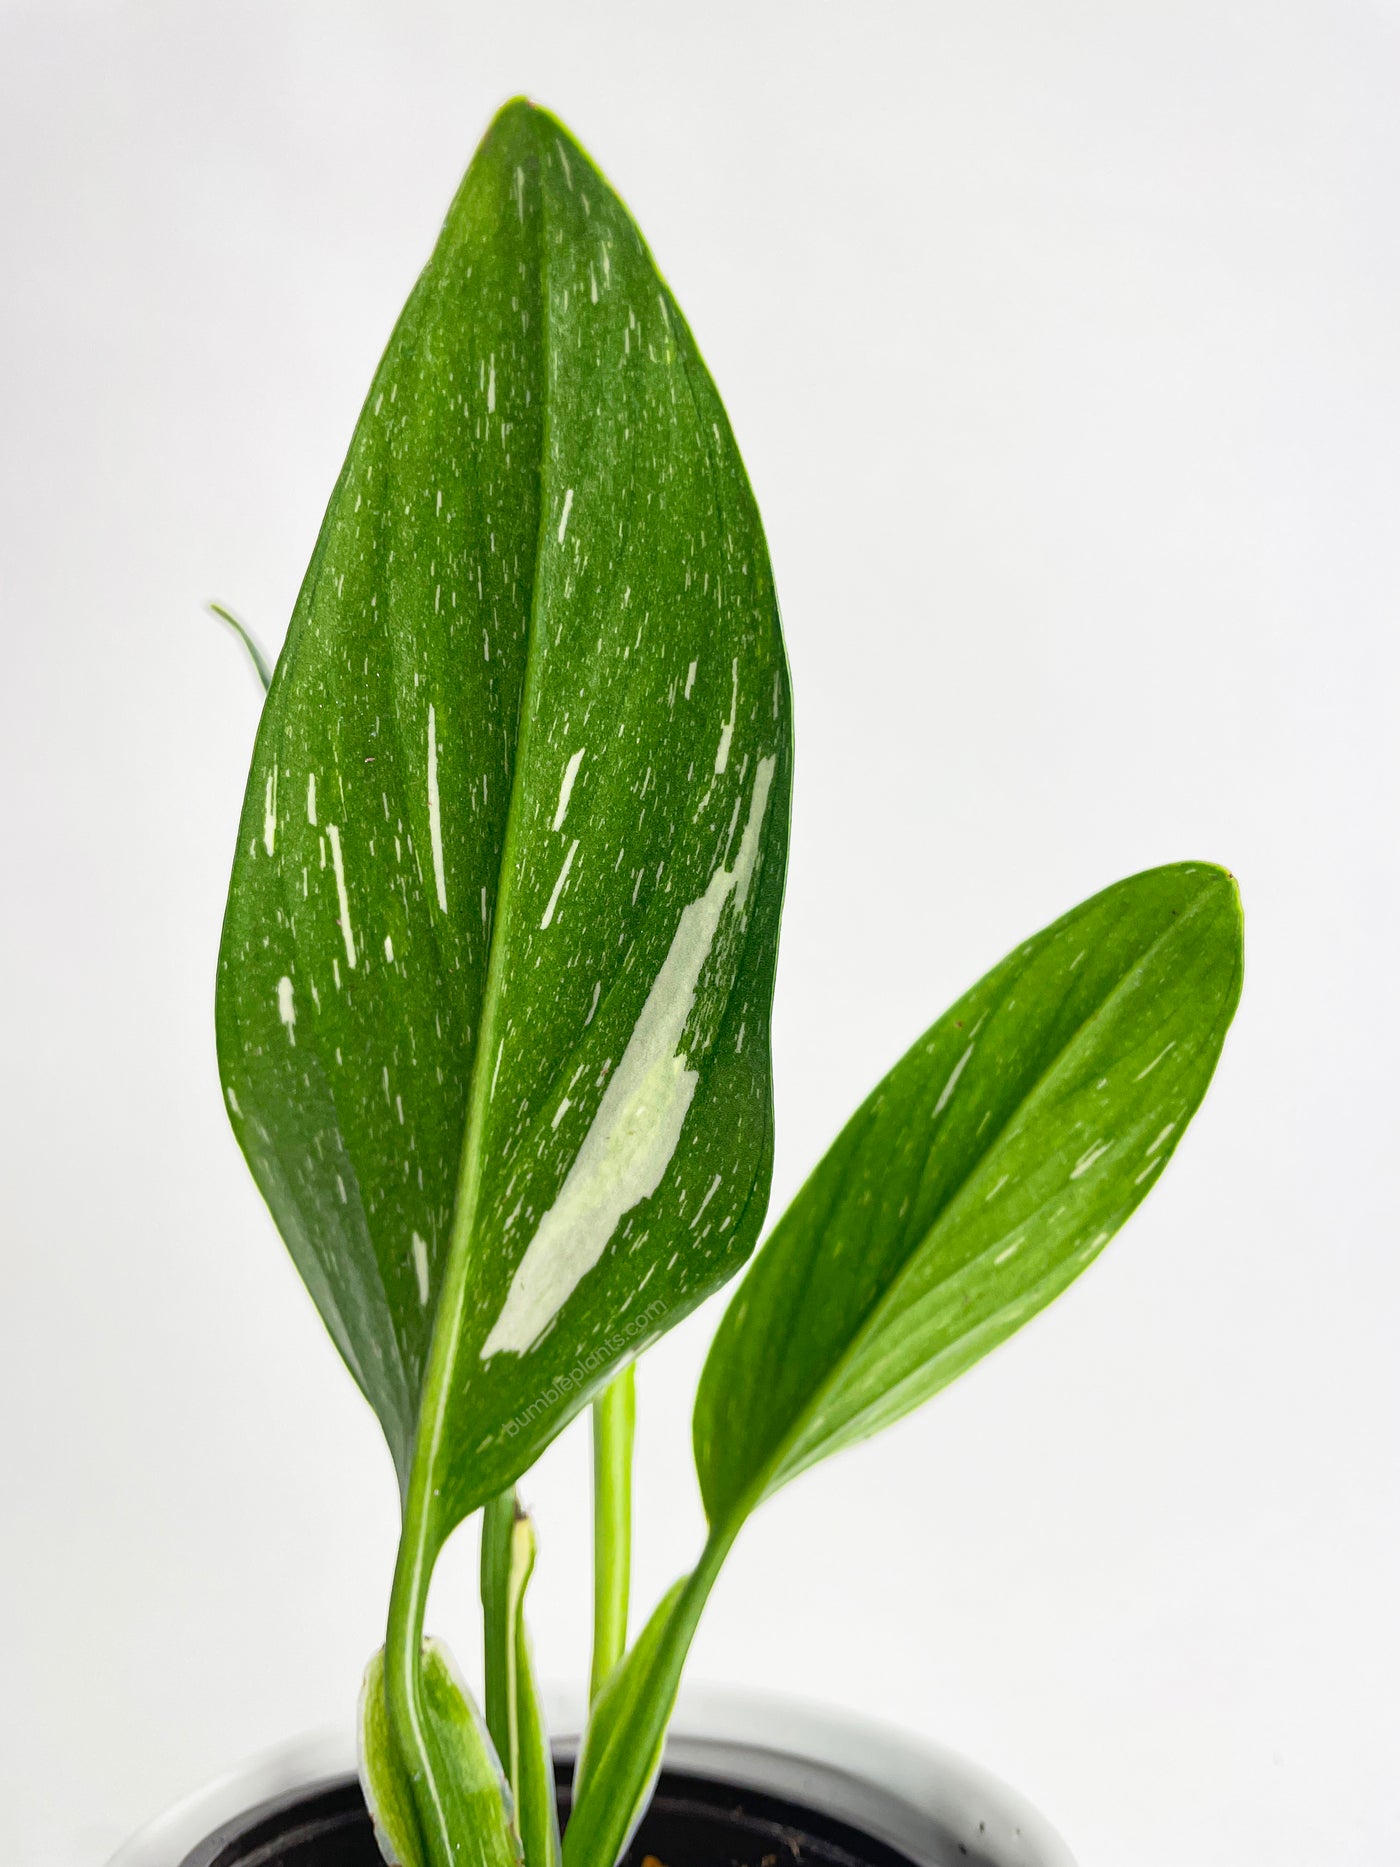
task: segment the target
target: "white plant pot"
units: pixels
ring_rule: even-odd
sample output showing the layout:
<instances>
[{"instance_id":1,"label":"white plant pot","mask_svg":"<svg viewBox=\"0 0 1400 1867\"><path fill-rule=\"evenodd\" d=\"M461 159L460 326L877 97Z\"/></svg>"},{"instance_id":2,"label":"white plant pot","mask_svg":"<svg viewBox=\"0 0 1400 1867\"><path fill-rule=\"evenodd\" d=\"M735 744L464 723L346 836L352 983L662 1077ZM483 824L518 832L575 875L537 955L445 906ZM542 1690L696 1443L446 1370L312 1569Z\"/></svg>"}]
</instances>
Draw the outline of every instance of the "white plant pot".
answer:
<instances>
[{"instance_id":1,"label":"white plant pot","mask_svg":"<svg viewBox=\"0 0 1400 1867\"><path fill-rule=\"evenodd\" d=\"M1072 1855L1043 1817L999 1780L951 1751L881 1723L841 1711L774 1696L699 1686L683 1691L666 1748L665 1768L783 1799L838 1820L895 1849L917 1867L1075 1867ZM355 1746L350 1732L334 1732L295 1738L220 1778L144 1828L114 1856L110 1867L181 1867L206 1839L253 1808L355 1774ZM580 1724L578 1699L550 1693L550 1729L577 1734ZM565 1735L557 1746L566 1753L576 1741Z\"/></svg>"}]
</instances>

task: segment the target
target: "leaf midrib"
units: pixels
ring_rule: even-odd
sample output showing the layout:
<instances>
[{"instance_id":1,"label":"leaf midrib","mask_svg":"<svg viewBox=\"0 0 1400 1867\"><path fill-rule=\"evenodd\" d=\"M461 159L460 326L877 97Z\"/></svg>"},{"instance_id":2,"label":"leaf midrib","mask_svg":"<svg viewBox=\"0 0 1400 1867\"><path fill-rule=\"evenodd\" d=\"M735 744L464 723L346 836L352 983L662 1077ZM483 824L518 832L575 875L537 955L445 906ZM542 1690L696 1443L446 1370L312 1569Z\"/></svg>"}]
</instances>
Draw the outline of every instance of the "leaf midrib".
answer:
<instances>
[{"instance_id":1,"label":"leaf midrib","mask_svg":"<svg viewBox=\"0 0 1400 1867\"><path fill-rule=\"evenodd\" d=\"M423 1519L415 1527L421 1544L426 1544L429 1512L414 1483L422 1469L425 1484L437 1467L461 1341L467 1274L479 1200L484 1134L490 1099L490 1056L495 1048L502 1001L505 937L518 878L515 856L520 833L522 772L527 762L541 659L535 650L540 628L540 579L550 508L554 387L550 361L552 319L549 219L544 156L534 119L530 125L538 163L541 383L542 403L539 482L539 508L524 669L518 704L514 759L496 895L491 916L487 973L471 1070L467 1122L464 1132L444 1283L435 1314L414 1450L409 1491Z\"/></svg>"}]
</instances>

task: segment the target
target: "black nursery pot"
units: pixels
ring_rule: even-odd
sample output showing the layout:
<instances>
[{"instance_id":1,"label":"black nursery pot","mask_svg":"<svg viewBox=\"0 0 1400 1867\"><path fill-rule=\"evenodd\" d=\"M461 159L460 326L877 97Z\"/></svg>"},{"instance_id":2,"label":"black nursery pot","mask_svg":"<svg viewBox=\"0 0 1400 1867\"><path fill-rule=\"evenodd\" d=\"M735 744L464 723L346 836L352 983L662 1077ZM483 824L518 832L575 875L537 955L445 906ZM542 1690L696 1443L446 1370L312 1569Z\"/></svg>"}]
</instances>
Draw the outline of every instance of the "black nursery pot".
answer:
<instances>
[{"instance_id":1,"label":"black nursery pot","mask_svg":"<svg viewBox=\"0 0 1400 1867\"><path fill-rule=\"evenodd\" d=\"M699 1693L683 1699L655 1796L623 1867L967 1867L1075 1867L1069 1851L1043 1818L1005 1785L951 1752L858 1717L781 1700L726 1693ZM347 1747L333 1739L292 1743L190 1799L127 1843L109 1867L383 1867ZM561 1813L566 1822L574 1746L566 1741L555 1749Z\"/></svg>"},{"instance_id":2,"label":"black nursery pot","mask_svg":"<svg viewBox=\"0 0 1400 1867\"><path fill-rule=\"evenodd\" d=\"M623 1862L623 1867L641 1867L650 1857L665 1867L917 1867L908 1856L859 1828L784 1798L669 1770L662 1773L651 1806ZM348 1778L272 1800L215 1831L186 1855L181 1867L384 1867L357 1779ZM567 1816L571 1760L562 1757L555 1763L562 1816Z\"/></svg>"}]
</instances>

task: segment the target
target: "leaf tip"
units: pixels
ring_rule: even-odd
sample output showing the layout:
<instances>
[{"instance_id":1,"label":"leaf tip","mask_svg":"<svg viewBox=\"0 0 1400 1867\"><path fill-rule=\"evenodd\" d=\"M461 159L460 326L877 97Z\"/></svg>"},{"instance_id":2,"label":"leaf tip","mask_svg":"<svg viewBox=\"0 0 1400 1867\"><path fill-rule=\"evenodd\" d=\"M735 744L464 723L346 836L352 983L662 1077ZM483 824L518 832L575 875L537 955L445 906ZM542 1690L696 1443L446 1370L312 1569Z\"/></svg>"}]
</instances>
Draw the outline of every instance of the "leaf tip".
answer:
<instances>
[{"instance_id":1,"label":"leaf tip","mask_svg":"<svg viewBox=\"0 0 1400 1867\"><path fill-rule=\"evenodd\" d=\"M1228 925L1233 944L1237 950L1242 950L1244 921L1243 905L1238 881L1233 872L1218 864L1199 862L1179 865L1182 872L1197 878L1200 898L1207 901Z\"/></svg>"}]
</instances>

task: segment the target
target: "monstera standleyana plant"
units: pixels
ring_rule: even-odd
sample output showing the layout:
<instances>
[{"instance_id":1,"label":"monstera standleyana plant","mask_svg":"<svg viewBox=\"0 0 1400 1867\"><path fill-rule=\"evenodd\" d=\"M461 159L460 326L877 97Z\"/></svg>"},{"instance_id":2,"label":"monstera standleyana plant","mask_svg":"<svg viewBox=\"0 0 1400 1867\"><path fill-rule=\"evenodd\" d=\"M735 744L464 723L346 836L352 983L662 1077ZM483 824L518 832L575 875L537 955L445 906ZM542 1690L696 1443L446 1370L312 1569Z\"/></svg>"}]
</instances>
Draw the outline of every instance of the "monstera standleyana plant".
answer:
<instances>
[{"instance_id":1,"label":"monstera standleyana plant","mask_svg":"<svg viewBox=\"0 0 1400 1867\"><path fill-rule=\"evenodd\" d=\"M1201 862L1156 869L1108 889L1019 946L932 1026L864 1102L769 1237L715 1336L695 1406L694 1452L710 1533L698 1561L627 1643L633 1360L742 1267L764 1223L773 1153L769 1021L787 849L793 735L787 664L760 518L725 412L684 320L626 209L578 144L545 112L519 101L502 110L475 156L374 377L267 692L242 815L218 969L217 1040L227 1110L248 1163L340 1353L381 1422L399 1477L403 1522L383 1650L368 1666L361 1704L361 1773L385 1856L408 1867L614 1867L646 1803L688 1645L717 1572L749 1512L790 1477L914 1408L1019 1327L1092 1262L1160 1175L1207 1087L1240 991L1240 913L1229 875ZM596 1609L591 1704L564 1841L522 1609L535 1546L513 1486L550 1440L593 1403ZM455 1526L483 1511L484 1718L423 1622L433 1564Z\"/></svg>"}]
</instances>

